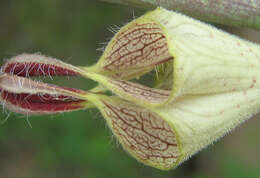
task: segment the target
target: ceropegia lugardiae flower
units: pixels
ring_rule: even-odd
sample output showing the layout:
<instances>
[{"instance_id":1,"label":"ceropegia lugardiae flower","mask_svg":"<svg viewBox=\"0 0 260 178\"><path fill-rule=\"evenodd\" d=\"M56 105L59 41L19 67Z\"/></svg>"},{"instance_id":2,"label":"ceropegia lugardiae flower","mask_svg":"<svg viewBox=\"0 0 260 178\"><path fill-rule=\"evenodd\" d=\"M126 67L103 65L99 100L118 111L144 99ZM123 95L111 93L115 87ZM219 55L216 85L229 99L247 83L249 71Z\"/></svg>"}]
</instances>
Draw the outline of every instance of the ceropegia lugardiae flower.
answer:
<instances>
[{"instance_id":1,"label":"ceropegia lugardiae flower","mask_svg":"<svg viewBox=\"0 0 260 178\"><path fill-rule=\"evenodd\" d=\"M47 114L97 107L103 115L112 131L116 136L124 149L139 161L147 165L162 169L170 169L175 167L197 152L226 134L234 128L260 111L260 91L258 79L260 75L260 49L259 45L251 43L217 29L213 27L183 15L159 8L133 21L121 28L107 46L101 58L96 65L89 67L78 67L67 64L56 59L36 54L23 54L12 58L3 65L0 79L1 101L6 108L19 113L40 114ZM89 91L85 91L46 84L38 81L34 81L28 78L32 76L55 76L82 76L97 81L102 86ZM155 83L154 87L148 87L134 82L130 79L142 76L156 68ZM105 94L106 89L111 91L117 96L109 96Z\"/></svg>"}]
</instances>

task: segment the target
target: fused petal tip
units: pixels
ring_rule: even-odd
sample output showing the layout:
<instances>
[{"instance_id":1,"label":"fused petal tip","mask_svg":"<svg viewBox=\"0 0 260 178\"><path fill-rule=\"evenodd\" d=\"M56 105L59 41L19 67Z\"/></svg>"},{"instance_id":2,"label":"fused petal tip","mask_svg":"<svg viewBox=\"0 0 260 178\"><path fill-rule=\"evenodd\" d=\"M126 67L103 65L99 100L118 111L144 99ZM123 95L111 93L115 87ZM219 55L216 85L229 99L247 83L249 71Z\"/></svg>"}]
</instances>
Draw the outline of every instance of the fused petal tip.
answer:
<instances>
[{"instance_id":1,"label":"fused petal tip","mask_svg":"<svg viewBox=\"0 0 260 178\"><path fill-rule=\"evenodd\" d=\"M18 113L34 115L45 114L51 114L76 110L82 109L87 106L87 100L82 97L85 93L85 92L77 89L61 87L55 85L45 84L44 83L13 75L5 74L0 74L0 88L1 92L0 99L2 103L6 109L11 110Z\"/></svg>"},{"instance_id":2,"label":"fused petal tip","mask_svg":"<svg viewBox=\"0 0 260 178\"><path fill-rule=\"evenodd\" d=\"M72 65L63 62L57 59L37 54L22 54L12 58L5 63L2 68L2 72L25 77L36 76L75 76L80 75L79 70L78 68Z\"/></svg>"}]
</instances>

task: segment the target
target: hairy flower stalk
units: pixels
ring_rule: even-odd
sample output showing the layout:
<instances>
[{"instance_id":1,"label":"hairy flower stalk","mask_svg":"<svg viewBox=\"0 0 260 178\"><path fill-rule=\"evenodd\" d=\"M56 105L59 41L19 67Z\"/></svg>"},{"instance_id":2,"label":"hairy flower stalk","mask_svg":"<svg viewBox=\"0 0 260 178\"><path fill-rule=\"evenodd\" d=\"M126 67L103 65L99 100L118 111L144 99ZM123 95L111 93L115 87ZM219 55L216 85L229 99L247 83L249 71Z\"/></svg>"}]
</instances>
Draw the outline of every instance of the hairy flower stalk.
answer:
<instances>
[{"instance_id":1,"label":"hairy flower stalk","mask_svg":"<svg viewBox=\"0 0 260 178\"><path fill-rule=\"evenodd\" d=\"M204 21L232 26L236 26L254 28L260 30L260 23L259 19L260 15L259 11L260 7L260 3L259 0L101 0L113 3L123 4L140 8L144 8L149 9L160 6L170 10L178 11L185 14Z\"/></svg>"},{"instance_id":2,"label":"hairy flower stalk","mask_svg":"<svg viewBox=\"0 0 260 178\"><path fill-rule=\"evenodd\" d=\"M116 136L124 149L140 162L156 168L166 170L174 168L194 154L228 133L234 128L260 111L260 88L259 84L260 72L260 46L226 33L206 24L174 12L159 8L133 21L121 28L108 45L99 61L93 66L88 67L82 66L78 67L67 64L56 59L35 54L25 54L14 57L3 65L0 77L1 100L6 108L19 113L38 114L49 114L88 108L95 106L100 110L112 131ZM55 76L82 76L98 82L103 88L95 88L90 91L86 91L47 84L29 79L32 76ZM156 70L154 87L149 87L133 82L132 78L137 78L153 70ZM105 90L111 90L116 96L109 96L105 94Z\"/></svg>"}]
</instances>

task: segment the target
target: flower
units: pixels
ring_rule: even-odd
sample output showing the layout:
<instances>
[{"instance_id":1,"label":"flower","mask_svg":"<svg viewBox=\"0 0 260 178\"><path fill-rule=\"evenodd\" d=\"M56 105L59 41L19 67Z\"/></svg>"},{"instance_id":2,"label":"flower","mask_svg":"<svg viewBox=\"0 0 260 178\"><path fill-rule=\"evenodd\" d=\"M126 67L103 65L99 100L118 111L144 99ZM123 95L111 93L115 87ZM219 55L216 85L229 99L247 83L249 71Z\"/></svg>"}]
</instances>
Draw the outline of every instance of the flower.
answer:
<instances>
[{"instance_id":1,"label":"flower","mask_svg":"<svg viewBox=\"0 0 260 178\"><path fill-rule=\"evenodd\" d=\"M100 59L94 66L86 67L82 66L78 67L67 64L59 60L37 54L23 54L12 58L3 65L0 77L1 100L5 107L15 112L34 114L48 114L97 107L101 112L113 132L125 150L142 163L160 169L167 170L175 167L202 149L211 144L260 111L259 69L260 65L260 46L246 41L201 22L180 14L162 8L158 8L122 27L109 43ZM52 85L27 79L32 76L82 76L98 82L99 86L89 91L85 91ZM133 82L132 78L137 78L156 69L155 83L154 87L149 87ZM112 91L116 96L109 96L105 94L106 89Z\"/></svg>"}]
</instances>

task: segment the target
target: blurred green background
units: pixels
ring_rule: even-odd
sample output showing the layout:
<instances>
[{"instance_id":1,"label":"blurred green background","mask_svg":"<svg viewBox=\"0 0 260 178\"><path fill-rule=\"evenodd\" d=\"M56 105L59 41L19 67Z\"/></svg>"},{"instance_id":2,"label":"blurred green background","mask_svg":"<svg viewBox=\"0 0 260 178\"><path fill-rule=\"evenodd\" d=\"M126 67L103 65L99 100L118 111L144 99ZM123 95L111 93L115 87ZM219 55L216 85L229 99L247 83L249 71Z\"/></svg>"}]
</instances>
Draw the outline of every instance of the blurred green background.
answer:
<instances>
[{"instance_id":1,"label":"blurred green background","mask_svg":"<svg viewBox=\"0 0 260 178\"><path fill-rule=\"evenodd\" d=\"M259 139L260 131L259 115L252 119L213 145L193 157L174 170L165 172L142 165L124 152L112 135L105 122L97 110L91 110L81 111L50 116L33 117L29 116L30 127L26 117L16 114L11 114L7 121L0 126L0 178L35 178L46 177L55 178L74 177L81 178L85 177L92 178L167 178L173 177L182 178L188 177L195 178L217 177L231 178L260 177L260 143ZM133 18L133 14L138 17L146 11L129 7L100 2L96 0L76 0L72 1L56 0L24 0L20 1L0 0L0 56L3 60L24 52L33 53L37 52L58 58L75 65L90 65L96 62L101 54L96 49L105 45L99 44L107 41L114 35L107 29L113 25L121 26ZM66 86L71 86L84 89L91 89L95 83L85 79L66 79L56 78L56 83ZM257 31L226 29L245 37L257 41L260 35ZM1 110L1 121L6 120L8 112Z\"/></svg>"}]
</instances>

